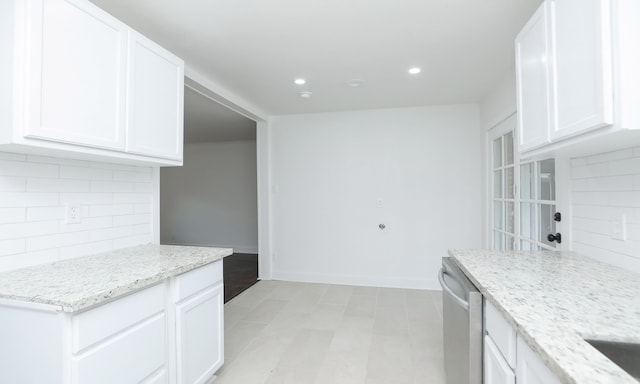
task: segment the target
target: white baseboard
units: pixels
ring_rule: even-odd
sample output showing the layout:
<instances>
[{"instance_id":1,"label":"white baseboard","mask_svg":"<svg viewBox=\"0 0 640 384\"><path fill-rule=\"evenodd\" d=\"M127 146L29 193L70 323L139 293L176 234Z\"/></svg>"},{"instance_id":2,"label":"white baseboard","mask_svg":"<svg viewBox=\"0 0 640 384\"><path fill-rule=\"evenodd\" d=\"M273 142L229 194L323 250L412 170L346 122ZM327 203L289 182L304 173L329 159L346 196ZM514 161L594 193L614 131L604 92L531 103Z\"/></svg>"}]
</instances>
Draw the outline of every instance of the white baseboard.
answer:
<instances>
[{"instance_id":1,"label":"white baseboard","mask_svg":"<svg viewBox=\"0 0 640 384\"><path fill-rule=\"evenodd\" d=\"M441 290L437 277L437 272L434 272L434 276L420 279L410 278L393 278L377 276L361 276L330 274L317 274L307 273L274 271L271 279L276 280L317 283L379 287L417 289L436 290Z\"/></svg>"},{"instance_id":2,"label":"white baseboard","mask_svg":"<svg viewBox=\"0 0 640 384\"><path fill-rule=\"evenodd\" d=\"M238 245L234 246L232 245L210 244L206 244L188 243L190 244L182 243L162 243L168 245L173 245L196 246L204 247L227 248L232 248L234 253L239 253L258 254L258 246L246 246Z\"/></svg>"}]
</instances>

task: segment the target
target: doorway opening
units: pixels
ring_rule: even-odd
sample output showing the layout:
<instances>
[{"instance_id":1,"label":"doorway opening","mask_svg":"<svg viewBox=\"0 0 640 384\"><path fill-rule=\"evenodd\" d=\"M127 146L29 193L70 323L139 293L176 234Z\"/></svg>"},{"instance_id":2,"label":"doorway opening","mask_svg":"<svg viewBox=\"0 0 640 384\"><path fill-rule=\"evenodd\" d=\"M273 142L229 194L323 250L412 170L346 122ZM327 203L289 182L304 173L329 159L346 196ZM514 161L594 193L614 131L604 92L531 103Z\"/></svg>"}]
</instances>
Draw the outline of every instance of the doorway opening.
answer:
<instances>
[{"instance_id":1,"label":"doorway opening","mask_svg":"<svg viewBox=\"0 0 640 384\"><path fill-rule=\"evenodd\" d=\"M258 280L258 223L256 122L227 107L195 88L187 85L185 89L184 108L184 166L178 167L160 168L160 243L165 244L234 248L234 254L224 259L225 303Z\"/></svg>"}]
</instances>

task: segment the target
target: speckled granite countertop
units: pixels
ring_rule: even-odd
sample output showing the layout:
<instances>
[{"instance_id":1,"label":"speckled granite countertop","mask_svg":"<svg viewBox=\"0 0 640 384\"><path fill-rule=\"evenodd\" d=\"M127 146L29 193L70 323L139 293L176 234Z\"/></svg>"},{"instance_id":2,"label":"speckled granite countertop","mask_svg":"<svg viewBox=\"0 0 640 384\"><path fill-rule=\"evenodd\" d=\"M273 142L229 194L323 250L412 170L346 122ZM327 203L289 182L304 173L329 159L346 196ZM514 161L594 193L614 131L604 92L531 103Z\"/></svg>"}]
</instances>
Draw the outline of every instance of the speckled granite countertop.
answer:
<instances>
[{"instance_id":1,"label":"speckled granite countertop","mask_svg":"<svg viewBox=\"0 0 640 384\"><path fill-rule=\"evenodd\" d=\"M152 285L166 278L180 274L221 259L232 254L232 250L227 248L217 248L167 245L143 245L110 252L0 273L0 298L58 306L64 311L73 312Z\"/></svg>"},{"instance_id":2,"label":"speckled granite countertop","mask_svg":"<svg viewBox=\"0 0 640 384\"><path fill-rule=\"evenodd\" d=\"M536 351L558 377L565 383L590 384L639 384L633 378L584 341L585 338L640 343L640 275L629 271L568 252L500 252L480 250L450 250L449 254L480 290L503 314L532 349Z\"/></svg>"}]
</instances>

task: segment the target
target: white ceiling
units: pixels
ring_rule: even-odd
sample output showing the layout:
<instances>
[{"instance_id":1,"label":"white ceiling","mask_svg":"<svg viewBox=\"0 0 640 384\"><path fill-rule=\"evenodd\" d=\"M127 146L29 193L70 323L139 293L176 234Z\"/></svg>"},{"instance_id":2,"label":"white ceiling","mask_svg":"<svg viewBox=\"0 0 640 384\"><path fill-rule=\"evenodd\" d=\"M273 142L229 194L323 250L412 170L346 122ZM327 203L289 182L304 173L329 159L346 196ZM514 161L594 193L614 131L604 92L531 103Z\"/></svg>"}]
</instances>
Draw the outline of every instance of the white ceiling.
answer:
<instances>
[{"instance_id":1,"label":"white ceiling","mask_svg":"<svg viewBox=\"0 0 640 384\"><path fill-rule=\"evenodd\" d=\"M99 6L184 59L188 67L270 115L478 102L513 69L513 39L542 0L149 0L91 0ZM355 78L365 80L364 86L358 88L348 87L345 82ZM422 73L411 77L406 70L413 66L422 66ZM297 87L292 81L298 77L307 78L307 85ZM300 90L314 93L310 99L299 98ZM187 100L188 113L194 113Z\"/></svg>"}]
</instances>

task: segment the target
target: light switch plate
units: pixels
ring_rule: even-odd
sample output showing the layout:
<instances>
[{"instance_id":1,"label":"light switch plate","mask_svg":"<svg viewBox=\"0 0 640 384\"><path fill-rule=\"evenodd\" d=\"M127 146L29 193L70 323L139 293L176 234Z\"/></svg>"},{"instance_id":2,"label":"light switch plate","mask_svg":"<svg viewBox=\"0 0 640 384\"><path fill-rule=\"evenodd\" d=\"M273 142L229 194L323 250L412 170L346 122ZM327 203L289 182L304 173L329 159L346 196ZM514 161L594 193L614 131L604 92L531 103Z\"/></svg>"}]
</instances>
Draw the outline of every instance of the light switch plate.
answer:
<instances>
[{"instance_id":1,"label":"light switch plate","mask_svg":"<svg viewBox=\"0 0 640 384\"><path fill-rule=\"evenodd\" d=\"M617 240L626 241L626 215L620 215L611 221L611 238Z\"/></svg>"}]
</instances>

